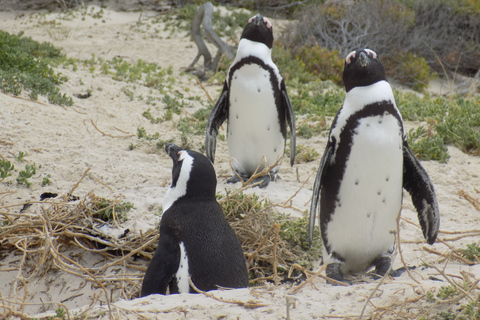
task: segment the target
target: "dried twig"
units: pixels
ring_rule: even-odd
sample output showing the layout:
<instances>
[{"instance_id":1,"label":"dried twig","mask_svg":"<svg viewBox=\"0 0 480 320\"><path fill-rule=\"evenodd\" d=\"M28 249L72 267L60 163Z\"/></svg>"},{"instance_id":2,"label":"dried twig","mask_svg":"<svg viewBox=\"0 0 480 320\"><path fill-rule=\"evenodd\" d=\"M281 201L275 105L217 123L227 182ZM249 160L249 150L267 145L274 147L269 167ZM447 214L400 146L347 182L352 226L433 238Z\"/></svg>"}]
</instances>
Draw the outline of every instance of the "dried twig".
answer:
<instances>
[{"instance_id":1,"label":"dried twig","mask_svg":"<svg viewBox=\"0 0 480 320\"><path fill-rule=\"evenodd\" d=\"M480 211L480 201L469 194L464 190L460 190L459 192L458 190L458 194L461 198L462 197L469 202L474 206L476 210Z\"/></svg>"},{"instance_id":2,"label":"dried twig","mask_svg":"<svg viewBox=\"0 0 480 320\"><path fill-rule=\"evenodd\" d=\"M90 119L90 120L92 124L98 132L99 131L102 135L114 138L126 138L135 136L134 134L130 134L121 136L119 136L108 134L100 130L97 126L93 120L94 119Z\"/></svg>"}]
</instances>

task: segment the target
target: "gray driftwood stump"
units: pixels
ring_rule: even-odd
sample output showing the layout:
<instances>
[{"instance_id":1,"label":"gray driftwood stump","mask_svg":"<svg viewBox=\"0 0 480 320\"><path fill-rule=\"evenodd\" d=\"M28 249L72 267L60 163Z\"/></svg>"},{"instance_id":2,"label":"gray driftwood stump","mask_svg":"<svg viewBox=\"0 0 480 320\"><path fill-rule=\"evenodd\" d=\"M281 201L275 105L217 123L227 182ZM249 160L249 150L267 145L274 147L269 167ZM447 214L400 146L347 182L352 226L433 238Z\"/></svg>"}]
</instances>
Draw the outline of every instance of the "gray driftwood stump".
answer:
<instances>
[{"instance_id":1,"label":"gray driftwood stump","mask_svg":"<svg viewBox=\"0 0 480 320\"><path fill-rule=\"evenodd\" d=\"M211 2L207 2L198 8L197 12L196 12L192 22L191 33L194 41L198 48L198 52L191 64L187 67L187 71L195 70L194 66L202 55L204 59L204 65L203 69L195 72L200 78L204 78L208 71L216 72L221 56L225 53L229 58L233 59L234 55L231 49L216 33L213 29L212 23L213 13L213 5ZM207 47L202 37L200 27L203 20L203 26L205 37L213 43L218 49L215 58L212 59L212 56Z\"/></svg>"}]
</instances>

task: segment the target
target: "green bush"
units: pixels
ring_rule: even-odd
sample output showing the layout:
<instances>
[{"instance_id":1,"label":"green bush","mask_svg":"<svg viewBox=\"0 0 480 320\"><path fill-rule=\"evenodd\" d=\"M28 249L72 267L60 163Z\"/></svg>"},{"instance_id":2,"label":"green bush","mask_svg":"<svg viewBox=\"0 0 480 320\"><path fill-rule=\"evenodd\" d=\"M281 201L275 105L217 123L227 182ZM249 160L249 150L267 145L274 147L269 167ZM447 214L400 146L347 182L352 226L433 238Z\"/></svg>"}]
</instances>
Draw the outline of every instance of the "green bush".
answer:
<instances>
[{"instance_id":1,"label":"green bush","mask_svg":"<svg viewBox=\"0 0 480 320\"><path fill-rule=\"evenodd\" d=\"M340 56L339 51L335 50L330 50L317 44L312 46L305 46L300 49L297 58L305 64L305 68L311 73L316 74L320 80L329 80L339 85L343 85L342 77L344 65L344 61Z\"/></svg>"},{"instance_id":2,"label":"green bush","mask_svg":"<svg viewBox=\"0 0 480 320\"><path fill-rule=\"evenodd\" d=\"M380 58L386 70L387 78L392 79L417 91L422 91L428 86L429 82L434 76L425 58L414 53L401 50L397 50L395 56L383 55Z\"/></svg>"},{"instance_id":3,"label":"green bush","mask_svg":"<svg viewBox=\"0 0 480 320\"><path fill-rule=\"evenodd\" d=\"M316 76L307 69L305 63L298 57L293 57L291 52L286 49L281 43L274 43L274 46L272 50L272 59L279 69L285 81L288 82L295 79L302 83L305 83L316 80Z\"/></svg>"},{"instance_id":4,"label":"green bush","mask_svg":"<svg viewBox=\"0 0 480 320\"><path fill-rule=\"evenodd\" d=\"M20 95L24 89L29 92L30 99L37 100L39 95L46 96L50 103L69 106L73 105L73 99L61 93L57 86L69 80L64 76L55 72L49 63L54 64L60 63L66 59L59 49L55 48L49 43L45 42L41 44L27 37L23 37L22 31L17 35L12 35L6 32L0 31L0 88L3 92Z\"/></svg>"},{"instance_id":5,"label":"green bush","mask_svg":"<svg viewBox=\"0 0 480 320\"><path fill-rule=\"evenodd\" d=\"M424 126L420 126L416 130L412 129L408 132L407 137L410 147L419 160L425 160L423 161L433 160L438 161L441 163L446 163L450 157L448 153L448 150L441 136L437 134L431 135Z\"/></svg>"},{"instance_id":6,"label":"green bush","mask_svg":"<svg viewBox=\"0 0 480 320\"><path fill-rule=\"evenodd\" d=\"M428 96L422 97L412 94L402 94L396 91L395 96L397 104L404 120L415 121L425 121L434 123L433 129L435 130L445 145L450 144L455 146L466 153L474 155L480 155L480 132L477 131L480 126L480 114L478 111L478 106L480 102L480 98L468 99L455 99L451 100L443 97L432 98ZM440 146L438 141L435 145Z\"/></svg>"},{"instance_id":7,"label":"green bush","mask_svg":"<svg viewBox=\"0 0 480 320\"><path fill-rule=\"evenodd\" d=\"M385 69L389 78L421 92L435 74L432 70L441 75L459 72L472 77L480 68L480 11L478 1L468 0L427 0L421 1L403 0L365 1L355 0L353 1L326 1L322 3L314 2L303 6L294 23L281 34L280 38L294 55L305 49L318 45L331 51L338 51L340 57L344 57L351 51L363 48L369 48L375 51L385 63ZM333 77L328 79L338 83Z\"/></svg>"}]
</instances>

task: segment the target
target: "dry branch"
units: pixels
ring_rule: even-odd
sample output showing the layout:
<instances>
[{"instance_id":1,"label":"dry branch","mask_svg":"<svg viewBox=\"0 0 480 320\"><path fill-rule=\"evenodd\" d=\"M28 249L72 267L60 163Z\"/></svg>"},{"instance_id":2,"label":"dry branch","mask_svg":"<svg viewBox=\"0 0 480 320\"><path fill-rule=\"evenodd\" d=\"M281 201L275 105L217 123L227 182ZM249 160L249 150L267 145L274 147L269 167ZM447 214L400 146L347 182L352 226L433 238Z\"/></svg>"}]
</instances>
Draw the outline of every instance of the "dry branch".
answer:
<instances>
[{"instance_id":1,"label":"dry branch","mask_svg":"<svg viewBox=\"0 0 480 320\"><path fill-rule=\"evenodd\" d=\"M191 30L192 37L198 48L198 54L187 68L188 71L194 70L194 66L202 55L204 59L204 68L199 75L202 79L207 71L211 71L216 72L218 64L223 53L226 54L229 58L233 59L234 55L229 46L224 42L221 39L214 30L212 25L213 11L213 5L211 2L207 2L199 7L193 18ZM203 21L203 28L206 38L210 40L218 49L217 54L213 60L212 57L202 37L200 28Z\"/></svg>"}]
</instances>

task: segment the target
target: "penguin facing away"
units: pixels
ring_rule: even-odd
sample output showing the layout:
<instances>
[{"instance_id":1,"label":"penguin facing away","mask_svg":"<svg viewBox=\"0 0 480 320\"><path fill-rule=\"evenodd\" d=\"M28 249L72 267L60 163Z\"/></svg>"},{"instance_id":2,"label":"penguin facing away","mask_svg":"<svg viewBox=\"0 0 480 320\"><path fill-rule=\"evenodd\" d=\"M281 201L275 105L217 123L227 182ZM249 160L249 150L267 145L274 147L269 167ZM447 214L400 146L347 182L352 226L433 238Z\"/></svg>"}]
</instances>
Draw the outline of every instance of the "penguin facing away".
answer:
<instances>
[{"instance_id":1,"label":"penguin facing away","mask_svg":"<svg viewBox=\"0 0 480 320\"><path fill-rule=\"evenodd\" d=\"M248 273L244 256L240 243L233 230L226 220L222 210L215 197L216 189L216 176L212 163L200 153L188 150L183 150L170 142L165 149L167 153L173 160L172 179L172 184L166 193L164 201L163 213L160 225L160 236L158 246L145 274L142 285L141 296L145 296L157 293L166 295L168 287L170 293L191 293L195 292L189 283L188 277L198 289L205 291L213 290L219 287L237 288L248 287Z\"/></svg>"},{"instance_id":2,"label":"penguin facing away","mask_svg":"<svg viewBox=\"0 0 480 320\"><path fill-rule=\"evenodd\" d=\"M271 22L260 15L256 15L249 20L241 36L236 56L230 68L221 94L210 114L207 126L205 147L207 157L214 163L216 144L216 138L219 128L226 119L228 121L227 138L229 152L234 170L233 176L226 182L233 183L243 180L247 180L254 174L263 170L266 164L271 166L284 154L286 141L287 130L286 125L290 127L290 165L294 163L296 146L295 117L286 89L285 83L277 67L271 59L271 53L273 42L273 32ZM266 187L270 180L275 180L278 170L277 166L271 170L269 174L259 178L261 182L260 187Z\"/></svg>"},{"instance_id":3,"label":"penguin facing away","mask_svg":"<svg viewBox=\"0 0 480 320\"><path fill-rule=\"evenodd\" d=\"M376 275L383 276L389 270L395 246L395 232L397 228L397 218L401 210L403 188L410 193L427 243L433 244L436 239L440 222L439 210L433 185L427 173L410 149L405 136L402 118L396 106L392 90L386 79L384 68L374 51L367 49L352 51L346 56L343 76L346 92L344 103L333 121L328 140L318 171L314 185L310 211L309 236L311 244L318 205L320 206L320 227L324 248L323 259L330 256L326 270L326 276L338 281L344 281L344 275L362 271L374 266ZM396 276L399 272L392 271L389 275Z\"/></svg>"}]
</instances>

